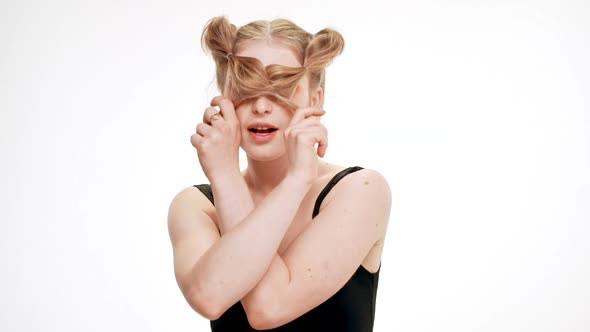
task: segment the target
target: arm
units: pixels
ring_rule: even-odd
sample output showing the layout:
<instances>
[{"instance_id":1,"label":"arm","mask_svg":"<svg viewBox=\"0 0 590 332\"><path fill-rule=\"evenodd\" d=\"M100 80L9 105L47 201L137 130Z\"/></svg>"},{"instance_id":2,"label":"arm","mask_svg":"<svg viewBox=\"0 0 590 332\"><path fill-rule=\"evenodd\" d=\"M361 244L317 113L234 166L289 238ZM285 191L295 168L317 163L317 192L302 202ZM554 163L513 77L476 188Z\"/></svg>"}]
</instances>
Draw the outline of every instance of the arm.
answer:
<instances>
[{"instance_id":1,"label":"arm","mask_svg":"<svg viewBox=\"0 0 590 332\"><path fill-rule=\"evenodd\" d=\"M217 178L211 179L211 187L216 204L217 222L220 232L222 235L227 233L250 214L254 208L254 204L244 179L238 171L231 173L227 173Z\"/></svg>"},{"instance_id":2,"label":"arm","mask_svg":"<svg viewBox=\"0 0 590 332\"><path fill-rule=\"evenodd\" d=\"M351 277L374 244L385 235L391 204L391 194L387 182L379 173L369 170L362 170L343 178L333 189L334 197L308 227L293 242L282 256L275 255L267 272L258 284L242 301L251 325L258 329L270 329L287 323L309 311L336 293Z\"/></svg>"},{"instance_id":3,"label":"arm","mask_svg":"<svg viewBox=\"0 0 590 332\"><path fill-rule=\"evenodd\" d=\"M268 268L279 246L282 239L310 185L297 179L288 176L267 196L263 202L242 221L220 237L216 230L215 225L207 213L205 208L209 202L204 202L204 196L187 198L188 193L174 199L169 212L169 226L174 249L176 274L179 285L186 299L195 310L208 319L216 319L231 306L244 297L260 280Z\"/></svg>"},{"instance_id":4,"label":"arm","mask_svg":"<svg viewBox=\"0 0 590 332\"><path fill-rule=\"evenodd\" d=\"M325 112L314 107L298 109L285 132L290 164L288 176L265 198L261 204L240 222L240 215L248 213L251 198L247 197L244 185L235 194L228 182L220 179L218 174L234 174L236 140L240 136L235 134L236 121L232 112L226 112L211 125L200 123L197 127L197 134L191 136L191 143L196 147L203 170L211 180L214 189L219 199L229 193L229 197L224 199L220 212L223 236L212 233L215 226L211 218L214 213L205 211L211 203L178 197L173 200L169 212L169 225L175 258L175 271L178 283L186 299L197 312L210 319L215 319L252 290L264 275L271 263L278 258L276 251L313 179L317 174L315 143L319 143L317 154L322 157L327 145L326 130L314 116L321 116ZM234 109L229 100L221 98L213 100L212 104L223 104L219 113ZM233 212L231 202L239 202L242 196L247 201ZM211 118L206 114L218 113L209 107L204 116L204 122ZM223 138L232 138L232 142L226 142Z\"/></svg>"}]
</instances>

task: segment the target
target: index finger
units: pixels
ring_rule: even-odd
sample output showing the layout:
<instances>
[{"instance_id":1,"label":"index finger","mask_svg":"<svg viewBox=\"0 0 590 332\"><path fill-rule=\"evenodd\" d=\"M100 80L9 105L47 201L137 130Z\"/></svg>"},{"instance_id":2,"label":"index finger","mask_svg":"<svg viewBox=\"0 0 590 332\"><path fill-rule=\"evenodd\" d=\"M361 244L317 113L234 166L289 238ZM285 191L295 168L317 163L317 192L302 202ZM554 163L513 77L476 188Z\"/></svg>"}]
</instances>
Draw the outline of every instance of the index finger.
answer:
<instances>
[{"instance_id":1,"label":"index finger","mask_svg":"<svg viewBox=\"0 0 590 332\"><path fill-rule=\"evenodd\" d=\"M316 107L308 107L304 108L301 108L296 110L294 115L291 121L289 126L291 126L297 123L302 120L311 116L316 116L320 117L325 114L325 111L320 109Z\"/></svg>"},{"instance_id":2,"label":"index finger","mask_svg":"<svg viewBox=\"0 0 590 332\"><path fill-rule=\"evenodd\" d=\"M235 109L233 104L231 100L226 97L221 96L217 96L212 99L211 103L211 106L219 106L221 114L226 121L237 121L237 117L235 113Z\"/></svg>"}]
</instances>

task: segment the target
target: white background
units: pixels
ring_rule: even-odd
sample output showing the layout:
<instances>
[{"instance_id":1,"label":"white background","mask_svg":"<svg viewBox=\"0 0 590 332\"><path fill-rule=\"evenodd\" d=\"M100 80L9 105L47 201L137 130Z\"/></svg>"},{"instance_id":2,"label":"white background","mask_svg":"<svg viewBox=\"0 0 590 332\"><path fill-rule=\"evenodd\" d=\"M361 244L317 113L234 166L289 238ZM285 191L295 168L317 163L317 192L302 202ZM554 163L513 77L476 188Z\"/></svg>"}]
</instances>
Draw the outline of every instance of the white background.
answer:
<instances>
[{"instance_id":1,"label":"white background","mask_svg":"<svg viewBox=\"0 0 590 332\"><path fill-rule=\"evenodd\" d=\"M0 331L208 331L208 322L190 309L175 284L166 220L169 202L182 188L206 181L189 140L215 90L213 61L200 49L200 32L207 20L222 13L239 26L256 19L289 18L312 33L329 26L341 32L347 42L344 52L328 69L324 122L331 133L326 160L345 166L358 165L378 170L387 177L393 193L393 206L380 279L375 332L388 331L590 331L590 87L590 4L586 1L410 1L379 2L295 1L285 5L274 1L35 1L3 1L0 7L0 221Z\"/></svg>"}]
</instances>

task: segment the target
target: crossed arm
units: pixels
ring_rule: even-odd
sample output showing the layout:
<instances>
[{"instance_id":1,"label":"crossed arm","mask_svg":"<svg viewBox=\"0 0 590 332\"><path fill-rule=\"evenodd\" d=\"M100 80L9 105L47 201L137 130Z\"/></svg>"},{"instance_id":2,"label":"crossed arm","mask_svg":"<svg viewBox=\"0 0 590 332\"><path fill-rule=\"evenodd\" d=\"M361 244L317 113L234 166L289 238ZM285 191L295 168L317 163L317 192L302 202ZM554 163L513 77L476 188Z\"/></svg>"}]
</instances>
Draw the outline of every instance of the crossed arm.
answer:
<instances>
[{"instance_id":1,"label":"crossed arm","mask_svg":"<svg viewBox=\"0 0 590 332\"><path fill-rule=\"evenodd\" d=\"M280 257L276 252L293 218L312 218L296 214L310 186L288 177L255 208L243 179L238 173L212 182L216 205L215 210L221 237L207 210L208 200L193 188L187 189L177 195L171 204L168 217L170 234L173 245L175 272L178 283L186 299L195 310L208 319L216 319L232 305L241 300L253 328L267 329L282 325L302 315L330 297L340 289L352 275L376 241L384 235L389 217L391 194L386 181L379 173L366 169L347 175L333 189L333 198Z\"/></svg>"}]
</instances>

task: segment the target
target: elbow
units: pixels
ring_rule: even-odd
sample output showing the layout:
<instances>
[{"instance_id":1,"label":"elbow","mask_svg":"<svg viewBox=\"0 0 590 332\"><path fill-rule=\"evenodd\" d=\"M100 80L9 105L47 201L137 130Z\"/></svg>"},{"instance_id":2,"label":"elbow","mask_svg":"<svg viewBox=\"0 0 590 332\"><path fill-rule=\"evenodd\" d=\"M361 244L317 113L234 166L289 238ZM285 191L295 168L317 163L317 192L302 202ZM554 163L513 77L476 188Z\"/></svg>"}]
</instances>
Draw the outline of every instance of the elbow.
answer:
<instances>
[{"instance_id":1,"label":"elbow","mask_svg":"<svg viewBox=\"0 0 590 332\"><path fill-rule=\"evenodd\" d=\"M276 318L276 314L272 309L271 311L272 306L246 304L248 302L243 300L241 302L246 314L248 322L253 329L260 330L265 330L274 328L281 325ZM213 321L218 319L227 311L228 307L213 299L205 297L201 294L199 295L193 292L188 301L192 309L208 320Z\"/></svg>"},{"instance_id":2,"label":"elbow","mask_svg":"<svg viewBox=\"0 0 590 332\"><path fill-rule=\"evenodd\" d=\"M255 309L245 309L248 322L253 329L258 330L265 330L270 329L274 327L268 313L263 310Z\"/></svg>"},{"instance_id":3,"label":"elbow","mask_svg":"<svg viewBox=\"0 0 590 332\"><path fill-rule=\"evenodd\" d=\"M206 319L211 320L211 321L216 320L221 317L221 315L225 312L224 310L220 310L219 307L208 304L202 305L192 302L190 304L193 309L203 317Z\"/></svg>"},{"instance_id":4,"label":"elbow","mask_svg":"<svg viewBox=\"0 0 590 332\"><path fill-rule=\"evenodd\" d=\"M269 306L249 305L246 301L242 300L241 302L247 317L248 322L255 330L265 330L277 327L274 313L270 310ZM211 321L219 319L227 310L229 308L218 301L214 301L214 299L205 297L205 296L192 293L188 301L191 308L205 318Z\"/></svg>"},{"instance_id":5,"label":"elbow","mask_svg":"<svg viewBox=\"0 0 590 332\"><path fill-rule=\"evenodd\" d=\"M277 310L281 309L277 306L269 303L265 304L257 304L249 303L248 301L242 300L242 304L246 313L247 318L249 323L251 327L257 330L266 330L275 328L283 325L278 317Z\"/></svg>"},{"instance_id":6,"label":"elbow","mask_svg":"<svg viewBox=\"0 0 590 332\"><path fill-rule=\"evenodd\" d=\"M202 292L190 291L187 300L192 309L208 320L215 320L219 318L227 310L227 306L224 305L218 301L211 297L205 296Z\"/></svg>"}]
</instances>

